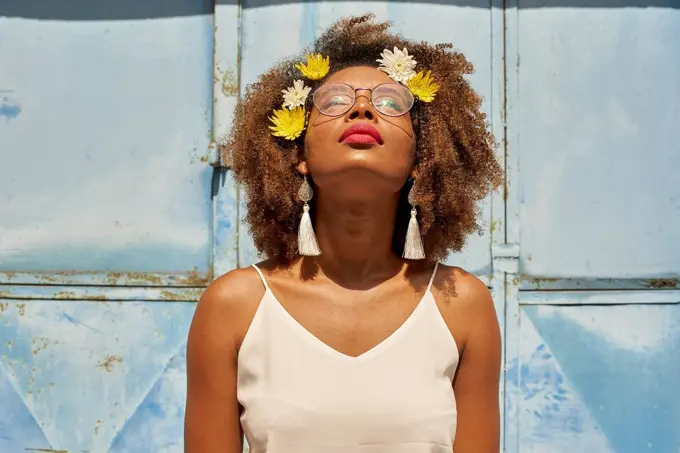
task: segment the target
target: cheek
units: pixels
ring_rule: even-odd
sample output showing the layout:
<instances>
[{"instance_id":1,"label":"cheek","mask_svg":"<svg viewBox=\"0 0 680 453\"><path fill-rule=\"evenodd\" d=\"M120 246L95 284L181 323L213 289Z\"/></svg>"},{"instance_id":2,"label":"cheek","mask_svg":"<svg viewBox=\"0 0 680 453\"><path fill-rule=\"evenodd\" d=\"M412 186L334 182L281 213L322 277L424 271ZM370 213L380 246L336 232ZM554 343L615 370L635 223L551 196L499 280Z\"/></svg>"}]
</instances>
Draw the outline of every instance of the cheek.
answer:
<instances>
[{"instance_id":1,"label":"cheek","mask_svg":"<svg viewBox=\"0 0 680 453\"><path fill-rule=\"evenodd\" d=\"M381 120L385 123L391 125L390 129L397 129L407 136L412 139L414 138L414 131L412 121L410 114L398 117L380 116Z\"/></svg>"}]
</instances>

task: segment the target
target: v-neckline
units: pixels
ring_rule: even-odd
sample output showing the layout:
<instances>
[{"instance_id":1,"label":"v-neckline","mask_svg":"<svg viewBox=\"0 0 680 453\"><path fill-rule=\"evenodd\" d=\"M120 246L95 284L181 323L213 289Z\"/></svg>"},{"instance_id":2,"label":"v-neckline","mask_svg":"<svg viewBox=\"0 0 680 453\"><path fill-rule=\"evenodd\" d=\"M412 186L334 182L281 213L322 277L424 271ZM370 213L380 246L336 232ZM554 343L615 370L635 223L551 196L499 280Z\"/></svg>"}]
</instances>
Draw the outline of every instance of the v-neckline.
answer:
<instances>
[{"instance_id":1,"label":"v-neckline","mask_svg":"<svg viewBox=\"0 0 680 453\"><path fill-rule=\"evenodd\" d=\"M283 318L288 320L289 324L309 340L311 344L326 353L347 361L353 361L357 362L367 360L379 353L404 334L407 330L416 320L424 309L426 303L431 302L432 296L430 285L429 285L415 307L403 323L400 324L398 328L385 338L361 354L354 356L341 352L320 339L298 321L280 302L269 287L265 288L265 293L262 299L270 299L273 306L281 312Z\"/></svg>"}]
</instances>

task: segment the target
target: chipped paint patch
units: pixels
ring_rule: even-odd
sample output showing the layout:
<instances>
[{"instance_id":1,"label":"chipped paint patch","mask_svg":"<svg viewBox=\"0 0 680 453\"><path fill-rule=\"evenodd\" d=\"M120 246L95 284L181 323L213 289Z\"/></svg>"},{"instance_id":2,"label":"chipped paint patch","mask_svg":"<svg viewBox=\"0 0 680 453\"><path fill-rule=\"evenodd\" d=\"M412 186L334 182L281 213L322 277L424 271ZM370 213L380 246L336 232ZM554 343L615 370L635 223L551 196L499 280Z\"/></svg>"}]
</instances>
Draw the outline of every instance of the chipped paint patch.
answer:
<instances>
[{"instance_id":1,"label":"chipped paint patch","mask_svg":"<svg viewBox=\"0 0 680 453\"><path fill-rule=\"evenodd\" d=\"M12 119L17 118L20 114L22 110L17 100L10 95L13 92L5 90L6 91L0 91L0 117L4 117L8 119Z\"/></svg>"}]
</instances>

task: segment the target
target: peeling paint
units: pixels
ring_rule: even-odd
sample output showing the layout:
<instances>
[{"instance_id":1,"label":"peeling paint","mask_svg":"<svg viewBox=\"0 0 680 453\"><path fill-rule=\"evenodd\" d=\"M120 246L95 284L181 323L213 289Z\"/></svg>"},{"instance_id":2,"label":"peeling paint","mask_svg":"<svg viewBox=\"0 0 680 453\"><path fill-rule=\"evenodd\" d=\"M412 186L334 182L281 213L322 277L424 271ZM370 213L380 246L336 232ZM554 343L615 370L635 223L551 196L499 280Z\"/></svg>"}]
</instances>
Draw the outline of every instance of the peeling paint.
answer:
<instances>
[{"instance_id":1,"label":"peeling paint","mask_svg":"<svg viewBox=\"0 0 680 453\"><path fill-rule=\"evenodd\" d=\"M161 298L164 300L175 301L183 301L187 300L186 295L172 291L168 290L164 290L159 294L161 294Z\"/></svg>"},{"instance_id":2,"label":"peeling paint","mask_svg":"<svg viewBox=\"0 0 680 453\"><path fill-rule=\"evenodd\" d=\"M222 79L221 86L222 93L226 96L238 96L238 80L233 70L229 69L224 72Z\"/></svg>"},{"instance_id":3,"label":"peeling paint","mask_svg":"<svg viewBox=\"0 0 680 453\"><path fill-rule=\"evenodd\" d=\"M678 278L670 278L668 279L653 279L649 280L648 285L649 288L658 288L656 289L665 288L678 288L680 285L679 283L680 281Z\"/></svg>"},{"instance_id":4,"label":"peeling paint","mask_svg":"<svg viewBox=\"0 0 680 453\"><path fill-rule=\"evenodd\" d=\"M63 285L114 286L153 287L205 287L210 281L212 272L210 268L206 271L199 271L196 265L192 270L174 273L118 272L103 272L95 271L91 272L77 271L37 272L0 272L0 285L41 285L58 286ZM197 161L207 161L208 156L196 156Z\"/></svg>"},{"instance_id":5,"label":"peeling paint","mask_svg":"<svg viewBox=\"0 0 680 453\"><path fill-rule=\"evenodd\" d=\"M182 286L195 286L193 287L206 286L209 282L209 278L200 274L197 268L193 268L195 269L185 275L178 276L177 283Z\"/></svg>"}]
</instances>

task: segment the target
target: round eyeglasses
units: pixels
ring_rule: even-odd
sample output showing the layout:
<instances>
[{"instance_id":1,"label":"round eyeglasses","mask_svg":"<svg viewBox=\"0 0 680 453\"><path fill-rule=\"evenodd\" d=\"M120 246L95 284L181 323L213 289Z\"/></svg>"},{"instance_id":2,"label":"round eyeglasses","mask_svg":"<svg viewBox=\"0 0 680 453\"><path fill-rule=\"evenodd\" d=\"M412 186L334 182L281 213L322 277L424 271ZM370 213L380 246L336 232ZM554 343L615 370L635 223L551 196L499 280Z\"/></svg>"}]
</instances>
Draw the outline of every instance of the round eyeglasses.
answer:
<instances>
[{"instance_id":1,"label":"round eyeglasses","mask_svg":"<svg viewBox=\"0 0 680 453\"><path fill-rule=\"evenodd\" d=\"M379 114L394 117L403 115L410 111L414 103L414 96L406 86L395 83L388 83L379 85L372 89L368 88L354 88L344 83L328 83L319 87L313 94L313 103L320 113L327 116L339 116L348 112L355 104L357 91L364 90L371 92L370 102Z\"/></svg>"}]
</instances>

